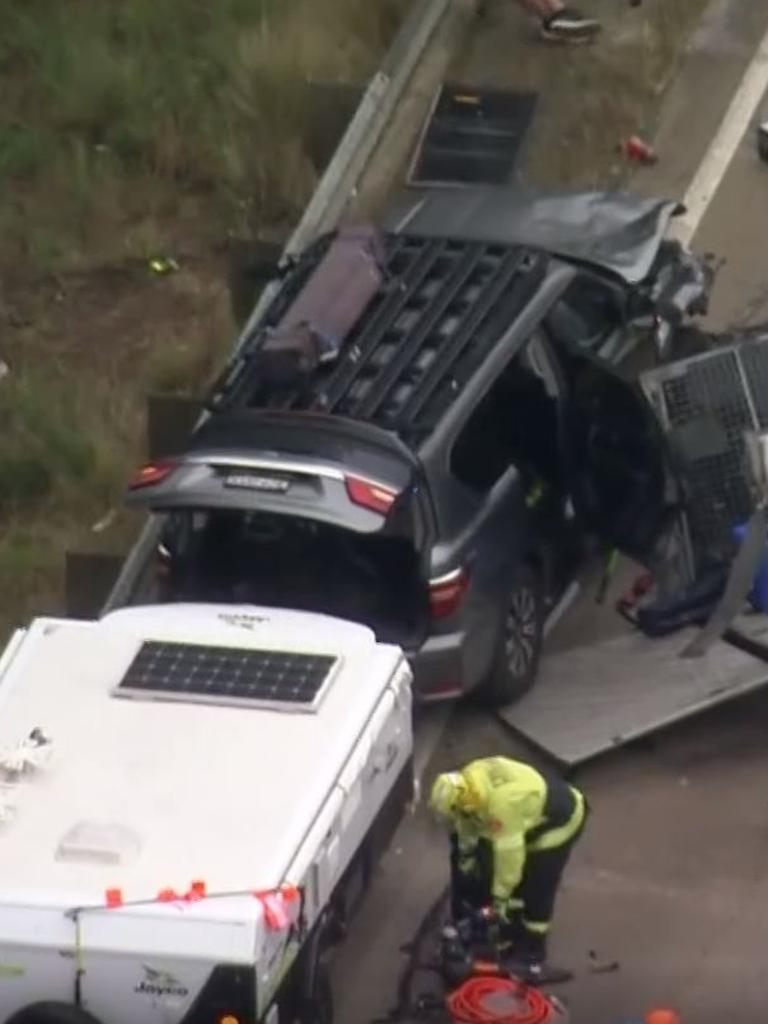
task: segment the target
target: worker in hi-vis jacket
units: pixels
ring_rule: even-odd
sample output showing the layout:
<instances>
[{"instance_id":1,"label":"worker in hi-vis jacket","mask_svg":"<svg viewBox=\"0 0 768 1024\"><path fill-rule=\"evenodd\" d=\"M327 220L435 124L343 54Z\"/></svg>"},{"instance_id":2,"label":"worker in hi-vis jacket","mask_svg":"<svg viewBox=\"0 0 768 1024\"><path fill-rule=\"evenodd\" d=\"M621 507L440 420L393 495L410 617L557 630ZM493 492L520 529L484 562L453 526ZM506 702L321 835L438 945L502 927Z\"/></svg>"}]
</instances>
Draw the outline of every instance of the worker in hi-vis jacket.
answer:
<instances>
[{"instance_id":1,"label":"worker in hi-vis jacket","mask_svg":"<svg viewBox=\"0 0 768 1024\"><path fill-rule=\"evenodd\" d=\"M584 796L560 778L542 774L528 764L503 757L489 757L472 762L459 770L439 775L434 782L429 805L450 828L451 842L452 909L454 918L460 918L467 904L476 909L493 905L501 922L499 931L501 952L523 963L532 972L540 970L546 959L547 942L558 886L571 851L584 828L588 811Z\"/></svg>"}]
</instances>

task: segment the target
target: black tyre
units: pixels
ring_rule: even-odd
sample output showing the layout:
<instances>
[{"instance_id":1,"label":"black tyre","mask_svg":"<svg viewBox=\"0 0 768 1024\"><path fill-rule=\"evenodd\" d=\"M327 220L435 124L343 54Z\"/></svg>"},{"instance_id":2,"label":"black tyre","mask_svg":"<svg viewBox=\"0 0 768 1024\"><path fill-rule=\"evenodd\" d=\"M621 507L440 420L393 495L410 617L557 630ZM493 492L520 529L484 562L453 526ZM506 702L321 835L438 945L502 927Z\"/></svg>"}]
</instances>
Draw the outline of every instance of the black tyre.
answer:
<instances>
[{"instance_id":1,"label":"black tyre","mask_svg":"<svg viewBox=\"0 0 768 1024\"><path fill-rule=\"evenodd\" d=\"M710 352L715 348L715 341L712 335L692 325L686 325L675 332L670 348L669 361L673 362Z\"/></svg>"},{"instance_id":2,"label":"black tyre","mask_svg":"<svg viewBox=\"0 0 768 1024\"><path fill-rule=\"evenodd\" d=\"M475 693L478 700L488 707L500 707L513 702L529 691L536 679L542 646L544 614L540 582L535 572L527 567L520 567L507 596L504 618L491 669Z\"/></svg>"},{"instance_id":3,"label":"black tyre","mask_svg":"<svg viewBox=\"0 0 768 1024\"><path fill-rule=\"evenodd\" d=\"M74 1005L55 1002L41 1002L30 1006L18 1012L8 1020L6 1024L101 1024L96 1018L85 1010Z\"/></svg>"},{"instance_id":4,"label":"black tyre","mask_svg":"<svg viewBox=\"0 0 768 1024\"><path fill-rule=\"evenodd\" d=\"M312 995L304 1001L299 1019L301 1024L332 1024L334 1011L333 996L330 974L327 964L321 961L316 968Z\"/></svg>"}]
</instances>

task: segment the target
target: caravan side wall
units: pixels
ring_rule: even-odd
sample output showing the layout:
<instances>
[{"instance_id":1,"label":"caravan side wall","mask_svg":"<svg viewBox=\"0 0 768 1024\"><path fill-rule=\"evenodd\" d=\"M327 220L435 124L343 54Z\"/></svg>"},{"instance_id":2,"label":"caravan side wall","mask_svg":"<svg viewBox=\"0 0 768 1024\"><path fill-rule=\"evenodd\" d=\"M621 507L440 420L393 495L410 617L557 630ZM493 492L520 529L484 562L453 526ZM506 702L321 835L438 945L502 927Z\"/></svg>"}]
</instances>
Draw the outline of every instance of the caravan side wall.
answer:
<instances>
[{"instance_id":1,"label":"caravan side wall","mask_svg":"<svg viewBox=\"0 0 768 1024\"><path fill-rule=\"evenodd\" d=\"M310 929L316 924L323 910L329 906L354 858L381 832L387 833L388 818L398 820L403 797L400 782L404 774L408 775L407 793L411 793L411 770L413 747L411 673L404 658L390 689L386 691L340 776L337 788L310 832L287 873L287 882L304 887L306 894L306 919ZM279 955L279 940L267 933L257 959L261 966L258 981L258 1002L259 1016L263 1015L274 997L287 965L285 958Z\"/></svg>"}]
</instances>

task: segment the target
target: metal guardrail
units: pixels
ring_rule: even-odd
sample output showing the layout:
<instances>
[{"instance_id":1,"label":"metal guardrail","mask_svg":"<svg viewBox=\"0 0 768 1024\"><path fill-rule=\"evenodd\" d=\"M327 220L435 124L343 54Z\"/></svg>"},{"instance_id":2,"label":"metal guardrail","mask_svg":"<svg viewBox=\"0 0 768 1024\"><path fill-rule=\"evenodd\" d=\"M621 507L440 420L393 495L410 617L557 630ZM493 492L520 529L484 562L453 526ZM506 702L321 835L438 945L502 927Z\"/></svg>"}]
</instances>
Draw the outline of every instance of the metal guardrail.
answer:
<instances>
[{"instance_id":1,"label":"metal guardrail","mask_svg":"<svg viewBox=\"0 0 768 1024\"><path fill-rule=\"evenodd\" d=\"M392 114L421 56L449 8L451 0L416 0L385 57L380 69L371 80L358 107L301 218L283 250L283 259L303 250L316 237L338 222L390 120ZM102 613L128 604L141 585L160 536L163 518L155 514L145 525L124 563L119 576L105 603ZM233 354L238 354L274 297L277 286L273 283L265 288L234 345ZM208 417L204 412L199 423Z\"/></svg>"}]
</instances>

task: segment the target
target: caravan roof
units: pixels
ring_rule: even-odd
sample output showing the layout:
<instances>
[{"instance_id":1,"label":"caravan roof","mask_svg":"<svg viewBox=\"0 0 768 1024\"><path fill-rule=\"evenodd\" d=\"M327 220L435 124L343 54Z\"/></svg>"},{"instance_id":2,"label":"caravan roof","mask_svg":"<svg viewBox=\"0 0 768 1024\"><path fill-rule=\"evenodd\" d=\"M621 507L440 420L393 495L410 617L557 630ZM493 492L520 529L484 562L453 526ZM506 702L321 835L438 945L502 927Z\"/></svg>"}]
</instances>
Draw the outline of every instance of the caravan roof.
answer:
<instances>
[{"instance_id":1,"label":"caravan roof","mask_svg":"<svg viewBox=\"0 0 768 1024\"><path fill-rule=\"evenodd\" d=\"M94 622L41 619L34 622L0 672L0 752L12 748L37 728L51 739L50 763L18 781L9 792L15 811L0 827L0 889L62 903L101 902L108 887L121 887L126 900L151 899L163 888L205 879L209 892L269 888L278 884L332 791L346 761L402 661L400 649L379 645L369 629L319 615L251 607L178 605L125 609Z\"/></svg>"}]
</instances>

